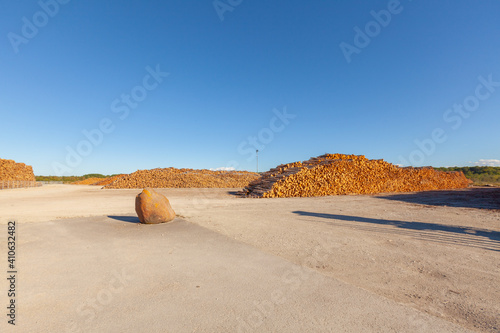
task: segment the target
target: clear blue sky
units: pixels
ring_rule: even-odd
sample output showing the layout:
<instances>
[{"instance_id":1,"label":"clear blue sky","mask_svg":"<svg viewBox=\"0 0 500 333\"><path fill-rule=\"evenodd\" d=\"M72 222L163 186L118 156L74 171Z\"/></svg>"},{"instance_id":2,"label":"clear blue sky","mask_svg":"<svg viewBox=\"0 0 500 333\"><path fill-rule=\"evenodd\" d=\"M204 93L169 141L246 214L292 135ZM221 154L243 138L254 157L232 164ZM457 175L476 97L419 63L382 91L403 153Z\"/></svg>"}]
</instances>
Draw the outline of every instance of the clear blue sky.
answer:
<instances>
[{"instance_id":1,"label":"clear blue sky","mask_svg":"<svg viewBox=\"0 0 500 333\"><path fill-rule=\"evenodd\" d=\"M256 162L251 152L259 148L259 170L266 170L282 163L302 160L325 153L353 153L398 164L445 166L500 163L500 2L496 0L474 1L320 1L281 0L277 1L222 0L218 1L86 1L5 1L0 4L0 157L32 165L37 175L98 173L111 174L160 167L216 168L233 166L243 170L255 170ZM92 140L87 139L83 131L93 133Z\"/></svg>"}]
</instances>

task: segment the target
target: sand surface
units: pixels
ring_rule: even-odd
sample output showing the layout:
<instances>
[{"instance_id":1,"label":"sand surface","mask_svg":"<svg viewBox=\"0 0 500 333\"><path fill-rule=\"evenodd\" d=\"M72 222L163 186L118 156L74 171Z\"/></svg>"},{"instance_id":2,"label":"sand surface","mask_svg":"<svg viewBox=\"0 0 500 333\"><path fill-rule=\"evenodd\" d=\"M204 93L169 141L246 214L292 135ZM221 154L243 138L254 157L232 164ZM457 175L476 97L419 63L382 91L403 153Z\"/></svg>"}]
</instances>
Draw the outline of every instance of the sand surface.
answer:
<instances>
[{"instance_id":1,"label":"sand surface","mask_svg":"<svg viewBox=\"0 0 500 333\"><path fill-rule=\"evenodd\" d=\"M6 324L5 314L0 324L0 331L35 332L238 332L278 331L283 332L460 332L465 331L500 332L500 209L500 188L476 188L464 190L389 195L275 199L246 199L233 194L237 190L217 189L160 189L169 199L179 218L168 224L152 226L140 225L134 211L134 199L139 190L105 190L89 186L49 185L40 188L0 190L0 223L5 234L0 237L1 256L6 258L6 223L14 218L17 222L18 271L18 315L15 329ZM0 285L0 302L6 303L7 282L2 278ZM6 264L0 267L5 272Z\"/></svg>"}]
</instances>

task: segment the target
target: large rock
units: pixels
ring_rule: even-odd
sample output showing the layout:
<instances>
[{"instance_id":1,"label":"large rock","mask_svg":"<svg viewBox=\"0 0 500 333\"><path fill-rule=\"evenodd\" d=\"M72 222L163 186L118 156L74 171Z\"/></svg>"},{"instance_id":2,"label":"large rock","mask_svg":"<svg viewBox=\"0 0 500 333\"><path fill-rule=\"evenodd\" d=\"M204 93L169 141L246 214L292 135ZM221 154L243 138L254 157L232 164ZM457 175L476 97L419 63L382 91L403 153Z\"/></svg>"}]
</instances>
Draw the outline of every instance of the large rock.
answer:
<instances>
[{"instance_id":1,"label":"large rock","mask_svg":"<svg viewBox=\"0 0 500 333\"><path fill-rule=\"evenodd\" d=\"M168 222L175 218L175 213L166 197L150 188L145 188L141 193L136 196L135 209L141 223L146 224L156 224Z\"/></svg>"}]
</instances>

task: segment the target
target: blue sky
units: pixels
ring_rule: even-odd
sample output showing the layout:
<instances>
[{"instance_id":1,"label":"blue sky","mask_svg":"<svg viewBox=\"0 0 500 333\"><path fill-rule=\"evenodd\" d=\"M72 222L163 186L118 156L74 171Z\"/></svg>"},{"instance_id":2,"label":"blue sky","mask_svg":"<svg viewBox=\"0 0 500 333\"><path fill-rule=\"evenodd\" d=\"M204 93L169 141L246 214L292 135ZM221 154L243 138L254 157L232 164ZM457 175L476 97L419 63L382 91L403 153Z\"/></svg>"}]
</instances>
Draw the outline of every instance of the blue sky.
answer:
<instances>
[{"instance_id":1,"label":"blue sky","mask_svg":"<svg viewBox=\"0 0 500 333\"><path fill-rule=\"evenodd\" d=\"M259 169L263 171L282 163L304 160L324 153L360 154L398 164L445 166L485 164L500 165L500 19L500 1L298 1L294 0L268 1L227 0L209 1L127 1L27 0L1 2L0 7L0 157L32 165L37 175L102 173L111 174L161 167L217 168L221 167L256 170L255 149L259 149Z\"/></svg>"}]
</instances>

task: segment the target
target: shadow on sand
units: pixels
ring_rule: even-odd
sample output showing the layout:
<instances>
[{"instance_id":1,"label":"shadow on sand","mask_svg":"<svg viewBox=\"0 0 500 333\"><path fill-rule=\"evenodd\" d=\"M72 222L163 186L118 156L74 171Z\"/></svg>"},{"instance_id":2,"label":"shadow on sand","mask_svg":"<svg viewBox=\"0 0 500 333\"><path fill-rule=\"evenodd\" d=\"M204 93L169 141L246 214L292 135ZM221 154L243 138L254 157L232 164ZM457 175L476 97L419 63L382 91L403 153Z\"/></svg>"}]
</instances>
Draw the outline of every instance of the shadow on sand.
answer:
<instances>
[{"instance_id":1,"label":"shadow on sand","mask_svg":"<svg viewBox=\"0 0 500 333\"><path fill-rule=\"evenodd\" d=\"M395 233L435 242L446 243L477 247L500 252L500 232L486 229L439 224L435 223L419 222L413 222L394 220L389 220L361 217L343 215L319 213L300 211L294 211L293 213L303 216L315 217L324 219L335 220L330 222L323 222L335 226L345 226L370 231L389 233ZM339 221L356 222L355 224L349 223L343 223ZM391 226L399 229L388 228L382 226Z\"/></svg>"},{"instance_id":2,"label":"shadow on sand","mask_svg":"<svg viewBox=\"0 0 500 333\"><path fill-rule=\"evenodd\" d=\"M135 223L140 223L140 221L138 217L136 216L107 216L107 217L112 219L117 220L124 222Z\"/></svg>"},{"instance_id":3,"label":"shadow on sand","mask_svg":"<svg viewBox=\"0 0 500 333\"><path fill-rule=\"evenodd\" d=\"M472 188L457 190L450 190L430 191L415 193L405 193L390 195L382 195L376 196L377 198L400 201L411 203L438 206L462 207L467 208L490 209L500 209L500 187L474 187Z\"/></svg>"}]
</instances>

